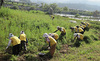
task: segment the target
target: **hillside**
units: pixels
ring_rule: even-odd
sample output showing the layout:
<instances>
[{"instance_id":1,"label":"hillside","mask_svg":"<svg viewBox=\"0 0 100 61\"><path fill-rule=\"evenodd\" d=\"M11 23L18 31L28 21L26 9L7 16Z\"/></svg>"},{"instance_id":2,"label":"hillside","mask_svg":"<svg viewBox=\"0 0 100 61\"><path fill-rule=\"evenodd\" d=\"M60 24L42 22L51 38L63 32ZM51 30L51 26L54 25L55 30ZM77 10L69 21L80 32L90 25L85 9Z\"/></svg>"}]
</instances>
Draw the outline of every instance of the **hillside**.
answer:
<instances>
[{"instance_id":1,"label":"hillside","mask_svg":"<svg viewBox=\"0 0 100 61\"><path fill-rule=\"evenodd\" d=\"M68 61L96 61L100 60L99 56L100 54L100 36L100 22L93 21L86 21L87 22L88 22L92 25L91 26L90 30L85 32L84 35L87 38L79 43L80 45L81 46L77 47L74 45L76 41L72 42L73 38L73 34L69 28L72 26L80 25L81 23L81 21L69 18L57 16L56 15L54 20L51 20L51 19L48 14L43 13L45 12L39 11L32 11L34 10L28 11L14 10L7 8L1 7L0 12L0 42L1 40L0 47L0 60L3 61ZM49 58L48 56L40 57L39 58L38 53L42 52L44 53L48 53L48 50L45 50L45 48L47 45L45 42L45 38L43 38L43 34L46 33L51 33L55 31L57 26L65 27L66 31L66 39L62 40L64 41L58 40L57 42L56 51L53 58ZM23 54L23 52L20 52L19 56L15 56L10 53L12 53L11 48L13 46L11 46L6 50L5 50L8 43L9 39L8 40L9 33L13 33L14 35L18 36L20 35L20 31L21 31L24 30L26 34L29 41L27 48L26 54ZM70 20L74 20L78 22L76 23L71 23ZM60 32L55 32L60 35ZM84 21L85 23L85 21L86 20L81 20Z\"/></svg>"},{"instance_id":2,"label":"hillside","mask_svg":"<svg viewBox=\"0 0 100 61\"><path fill-rule=\"evenodd\" d=\"M100 11L100 6L92 5L84 4L80 4L68 3L70 4L66 3L58 3L58 6L61 7L65 7L66 6L71 9L75 9L84 10L93 11L97 10Z\"/></svg>"},{"instance_id":3,"label":"hillside","mask_svg":"<svg viewBox=\"0 0 100 61\"><path fill-rule=\"evenodd\" d=\"M30 1L35 2L39 4L44 3L50 4L51 3L57 3L59 7L65 7L66 6L71 9L75 9L84 10L95 11L96 10L100 11L100 6L99 5L95 3L93 4L94 3L89 4L89 2L84 3L86 2L84 1L83 3L82 0L79 4L79 2L75 3L77 2L70 0L68 3L67 1L65 2L61 1L63 2L59 1L55 1L57 0L51 1L42 1L40 0L36 1L32 1L32 0ZM87 3L87 4L86 5L86 3Z\"/></svg>"}]
</instances>

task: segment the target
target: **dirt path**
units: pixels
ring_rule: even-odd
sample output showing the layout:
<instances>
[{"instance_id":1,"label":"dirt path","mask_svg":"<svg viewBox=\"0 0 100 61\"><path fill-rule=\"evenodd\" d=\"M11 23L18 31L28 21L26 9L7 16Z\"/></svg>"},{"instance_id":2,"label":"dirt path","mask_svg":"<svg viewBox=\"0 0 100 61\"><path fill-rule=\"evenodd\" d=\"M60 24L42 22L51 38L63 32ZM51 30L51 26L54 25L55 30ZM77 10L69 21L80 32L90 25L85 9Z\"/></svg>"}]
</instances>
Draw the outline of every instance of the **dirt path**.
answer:
<instances>
[{"instance_id":1,"label":"dirt path","mask_svg":"<svg viewBox=\"0 0 100 61\"><path fill-rule=\"evenodd\" d=\"M4 54L2 53L0 53L0 61L7 61L3 59Z\"/></svg>"},{"instance_id":2,"label":"dirt path","mask_svg":"<svg viewBox=\"0 0 100 61\"><path fill-rule=\"evenodd\" d=\"M64 53L63 54L68 52L68 46L69 45L66 44L62 45L62 49L61 47L60 53Z\"/></svg>"}]
</instances>

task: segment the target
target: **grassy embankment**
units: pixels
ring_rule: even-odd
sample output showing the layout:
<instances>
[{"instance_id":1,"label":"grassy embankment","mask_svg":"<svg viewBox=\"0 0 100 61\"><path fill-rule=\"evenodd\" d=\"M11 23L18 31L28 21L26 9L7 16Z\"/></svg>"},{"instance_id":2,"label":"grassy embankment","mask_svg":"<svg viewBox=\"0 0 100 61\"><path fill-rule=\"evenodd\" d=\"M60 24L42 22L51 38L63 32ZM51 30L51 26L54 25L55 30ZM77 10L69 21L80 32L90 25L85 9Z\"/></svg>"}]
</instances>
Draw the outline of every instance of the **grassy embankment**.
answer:
<instances>
[{"instance_id":1,"label":"grassy embankment","mask_svg":"<svg viewBox=\"0 0 100 61\"><path fill-rule=\"evenodd\" d=\"M69 28L72 26L79 25L81 21L79 20L72 19L58 16L55 16L55 18L53 21L48 15L43 12L39 11L29 11L12 10L7 8L3 8L3 6L0 10L0 42L1 40L0 47L0 59L3 60L28 60L35 61L42 60L59 61L67 61L65 60L72 61L84 61L89 60L87 61L96 60L100 60L99 56L100 56L100 38L100 22L92 21L88 21L91 25L91 26L90 30L85 32L84 35L85 37L86 35L87 39L80 42L80 47L78 47L72 46L73 44L74 46L75 41L73 42L70 41L73 39L73 34ZM49 50L44 50L40 51L45 44L45 39L42 37L44 33L51 33L55 31L57 26L65 27L66 31L66 39L65 39L61 42L62 41L58 40L55 54L53 58L51 59L50 59L46 57L38 57L38 53L41 52L47 53L48 51ZM8 43L9 39L8 40L9 33L13 33L14 35L19 36L21 30L24 30L26 34L29 41L27 48L28 48L27 53L25 54L20 53L20 56L17 57L7 53L5 53L5 49ZM76 23L70 23L69 19L70 20L74 20L78 22ZM60 52L64 50L65 52L62 53ZM57 33L60 35L60 34L59 30ZM10 49L9 47L8 51ZM67 46L70 45L71 45L71 46ZM11 54L11 51L10 52Z\"/></svg>"}]
</instances>

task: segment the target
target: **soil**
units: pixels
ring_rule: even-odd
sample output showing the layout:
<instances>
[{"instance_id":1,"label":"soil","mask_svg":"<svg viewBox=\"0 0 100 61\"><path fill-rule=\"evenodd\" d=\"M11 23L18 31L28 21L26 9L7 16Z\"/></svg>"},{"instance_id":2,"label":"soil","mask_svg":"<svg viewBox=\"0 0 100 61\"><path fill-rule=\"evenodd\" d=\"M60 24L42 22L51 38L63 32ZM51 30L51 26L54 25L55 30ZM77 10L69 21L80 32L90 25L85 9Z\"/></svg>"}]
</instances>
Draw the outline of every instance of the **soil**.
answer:
<instances>
[{"instance_id":1,"label":"soil","mask_svg":"<svg viewBox=\"0 0 100 61\"><path fill-rule=\"evenodd\" d=\"M4 54L0 53L0 61L5 61L2 59L3 55Z\"/></svg>"},{"instance_id":2,"label":"soil","mask_svg":"<svg viewBox=\"0 0 100 61\"><path fill-rule=\"evenodd\" d=\"M68 46L69 45L66 44L62 45L62 47L60 51L60 53L64 53L63 54L68 52L69 48L68 50Z\"/></svg>"}]
</instances>

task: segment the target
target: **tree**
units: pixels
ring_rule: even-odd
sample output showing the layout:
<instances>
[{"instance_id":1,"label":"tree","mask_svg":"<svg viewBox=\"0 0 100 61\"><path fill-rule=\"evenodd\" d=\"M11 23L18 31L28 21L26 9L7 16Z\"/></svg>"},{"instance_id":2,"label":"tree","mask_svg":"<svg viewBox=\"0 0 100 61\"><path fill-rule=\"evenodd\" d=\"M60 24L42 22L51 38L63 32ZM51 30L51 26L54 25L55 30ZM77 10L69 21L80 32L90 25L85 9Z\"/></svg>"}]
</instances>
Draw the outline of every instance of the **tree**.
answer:
<instances>
[{"instance_id":1,"label":"tree","mask_svg":"<svg viewBox=\"0 0 100 61\"><path fill-rule=\"evenodd\" d=\"M50 6L49 10L49 14L52 15L53 15L53 10Z\"/></svg>"},{"instance_id":2,"label":"tree","mask_svg":"<svg viewBox=\"0 0 100 61\"><path fill-rule=\"evenodd\" d=\"M44 2L43 4L42 2L40 7L43 12L44 10Z\"/></svg>"},{"instance_id":3,"label":"tree","mask_svg":"<svg viewBox=\"0 0 100 61\"><path fill-rule=\"evenodd\" d=\"M0 0L0 5L1 7L4 3L4 0Z\"/></svg>"},{"instance_id":4,"label":"tree","mask_svg":"<svg viewBox=\"0 0 100 61\"><path fill-rule=\"evenodd\" d=\"M44 4L44 8L43 6L44 11L49 12L49 10L50 6L48 4Z\"/></svg>"},{"instance_id":5,"label":"tree","mask_svg":"<svg viewBox=\"0 0 100 61\"><path fill-rule=\"evenodd\" d=\"M79 17L80 15L81 14L76 14L75 17Z\"/></svg>"},{"instance_id":6,"label":"tree","mask_svg":"<svg viewBox=\"0 0 100 61\"><path fill-rule=\"evenodd\" d=\"M36 4L36 8L38 8L39 4Z\"/></svg>"},{"instance_id":7,"label":"tree","mask_svg":"<svg viewBox=\"0 0 100 61\"><path fill-rule=\"evenodd\" d=\"M64 10L62 8L58 7L56 9L56 13L60 13Z\"/></svg>"},{"instance_id":8,"label":"tree","mask_svg":"<svg viewBox=\"0 0 100 61\"><path fill-rule=\"evenodd\" d=\"M65 12L69 10L67 9L69 8L65 7L63 9Z\"/></svg>"},{"instance_id":9,"label":"tree","mask_svg":"<svg viewBox=\"0 0 100 61\"><path fill-rule=\"evenodd\" d=\"M50 6L53 10L55 13L58 6L56 3L52 3L54 4L50 4Z\"/></svg>"},{"instance_id":10,"label":"tree","mask_svg":"<svg viewBox=\"0 0 100 61\"><path fill-rule=\"evenodd\" d=\"M96 17L100 16L99 15L99 11L97 10L93 12L93 16Z\"/></svg>"},{"instance_id":11,"label":"tree","mask_svg":"<svg viewBox=\"0 0 100 61\"><path fill-rule=\"evenodd\" d=\"M45 7L44 6L43 2L42 4L41 2L41 8Z\"/></svg>"}]
</instances>

